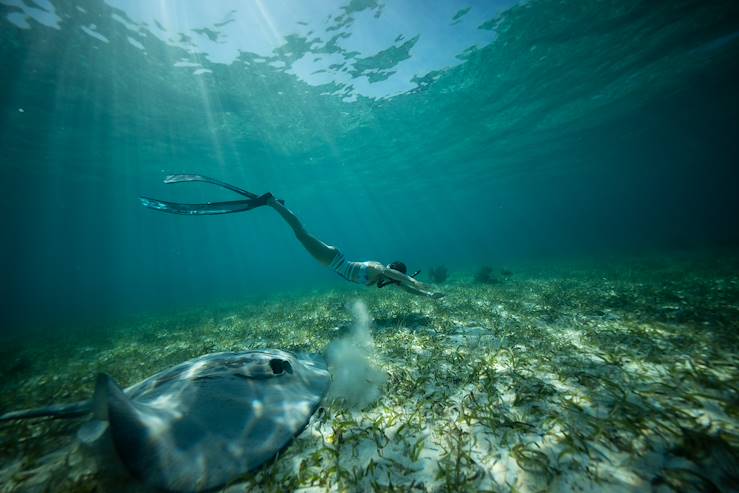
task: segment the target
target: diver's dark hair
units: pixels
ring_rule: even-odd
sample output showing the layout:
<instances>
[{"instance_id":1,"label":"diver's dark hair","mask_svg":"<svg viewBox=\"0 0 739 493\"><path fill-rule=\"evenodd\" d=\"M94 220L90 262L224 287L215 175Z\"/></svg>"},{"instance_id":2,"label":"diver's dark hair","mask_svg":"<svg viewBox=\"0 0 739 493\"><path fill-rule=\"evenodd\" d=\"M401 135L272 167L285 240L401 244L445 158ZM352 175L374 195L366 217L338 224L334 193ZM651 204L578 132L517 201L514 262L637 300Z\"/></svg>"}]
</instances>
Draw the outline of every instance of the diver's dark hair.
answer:
<instances>
[{"instance_id":1,"label":"diver's dark hair","mask_svg":"<svg viewBox=\"0 0 739 493\"><path fill-rule=\"evenodd\" d=\"M395 261L387 265L388 268L398 271L404 274L408 273L406 265L402 262L398 261ZM377 281L377 287L382 288L389 284L400 284L400 282L396 280L385 278L387 277L383 277Z\"/></svg>"}]
</instances>

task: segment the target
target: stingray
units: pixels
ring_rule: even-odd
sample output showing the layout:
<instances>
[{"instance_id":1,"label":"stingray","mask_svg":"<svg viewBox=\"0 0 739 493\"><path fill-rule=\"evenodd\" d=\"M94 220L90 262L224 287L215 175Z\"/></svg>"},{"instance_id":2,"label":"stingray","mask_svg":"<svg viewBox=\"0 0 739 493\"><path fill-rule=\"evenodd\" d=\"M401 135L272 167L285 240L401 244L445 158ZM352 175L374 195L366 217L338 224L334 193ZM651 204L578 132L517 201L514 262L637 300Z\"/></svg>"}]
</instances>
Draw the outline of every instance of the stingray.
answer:
<instances>
[{"instance_id":1,"label":"stingray","mask_svg":"<svg viewBox=\"0 0 739 493\"><path fill-rule=\"evenodd\" d=\"M315 355L294 355L277 349L253 351L214 353L195 358L158 373L124 390L108 374L98 374L93 400L7 413L0 416L0 421L40 417L75 417L92 414L93 420L85 424L78 435L85 441L91 441L105 433L109 433L117 456L132 476L153 487L170 491L205 491L227 484L264 464L285 448L306 426L329 387L330 375L323 360Z\"/></svg>"}]
</instances>

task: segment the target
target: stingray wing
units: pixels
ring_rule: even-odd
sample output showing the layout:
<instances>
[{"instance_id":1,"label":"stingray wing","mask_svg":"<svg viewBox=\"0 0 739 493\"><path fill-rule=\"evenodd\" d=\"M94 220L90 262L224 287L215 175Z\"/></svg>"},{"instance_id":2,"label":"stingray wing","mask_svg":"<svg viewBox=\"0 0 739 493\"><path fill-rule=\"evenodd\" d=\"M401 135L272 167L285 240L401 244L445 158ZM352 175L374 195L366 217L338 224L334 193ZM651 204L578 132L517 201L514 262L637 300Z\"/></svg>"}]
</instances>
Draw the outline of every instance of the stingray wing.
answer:
<instances>
[{"instance_id":1,"label":"stingray wing","mask_svg":"<svg viewBox=\"0 0 739 493\"><path fill-rule=\"evenodd\" d=\"M194 360L190 369L184 368L176 379L171 376L163 383L150 386L144 395L126 395L110 377L102 375L95 401L105 401L112 439L120 459L133 476L152 486L171 491L203 491L226 484L270 460L304 429L328 388L330 378L324 364L274 350L218 355L223 361L220 366Z\"/></svg>"}]
</instances>

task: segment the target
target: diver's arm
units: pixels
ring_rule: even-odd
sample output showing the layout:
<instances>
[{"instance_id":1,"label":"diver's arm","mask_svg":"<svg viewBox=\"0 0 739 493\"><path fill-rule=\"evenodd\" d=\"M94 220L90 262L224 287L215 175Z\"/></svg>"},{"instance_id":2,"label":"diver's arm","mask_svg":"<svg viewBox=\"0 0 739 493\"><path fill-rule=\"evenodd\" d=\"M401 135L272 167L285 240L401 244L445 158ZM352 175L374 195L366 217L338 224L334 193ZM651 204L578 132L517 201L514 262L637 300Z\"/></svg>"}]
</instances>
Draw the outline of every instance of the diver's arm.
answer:
<instances>
[{"instance_id":1,"label":"diver's arm","mask_svg":"<svg viewBox=\"0 0 739 493\"><path fill-rule=\"evenodd\" d=\"M413 286L406 285L401 283L398 287L409 293L428 297L432 298L437 299L441 298L445 296L444 294L439 292L427 291L419 289Z\"/></svg>"},{"instance_id":2,"label":"diver's arm","mask_svg":"<svg viewBox=\"0 0 739 493\"><path fill-rule=\"evenodd\" d=\"M419 290L433 292L433 287L427 284L423 283L419 281L414 278L404 274L394 269L389 268L383 266L380 273L384 276L393 280L398 281L403 285L414 287Z\"/></svg>"},{"instance_id":3,"label":"diver's arm","mask_svg":"<svg viewBox=\"0 0 739 493\"><path fill-rule=\"evenodd\" d=\"M433 287L429 285L419 281L412 277L390 268L382 266L381 275L399 282L398 287L410 293L420 295L431 297L437 299L443 297L444 293L435 292Z\"/></svg>"}]
</instances>

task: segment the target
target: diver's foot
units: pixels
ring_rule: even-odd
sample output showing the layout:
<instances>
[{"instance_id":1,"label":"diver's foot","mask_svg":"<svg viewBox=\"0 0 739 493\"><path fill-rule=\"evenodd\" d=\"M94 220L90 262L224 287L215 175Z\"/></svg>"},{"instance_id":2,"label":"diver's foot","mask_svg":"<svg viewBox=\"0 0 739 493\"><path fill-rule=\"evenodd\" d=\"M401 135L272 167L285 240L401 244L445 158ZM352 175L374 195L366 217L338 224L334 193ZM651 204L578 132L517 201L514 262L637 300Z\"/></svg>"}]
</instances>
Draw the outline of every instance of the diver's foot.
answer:
<instances>
[{"instance_id":1,"label":"diver's foot","mask_svg":"<svg viewBox=\"0 0 739 493\"><path fill-rule=\"evenodd\" d=\"M273 195L269 192L266 193L255 198L250 200L249 202L252 208L258 207L270 204L274 199Z\"/></svg>"},{"instance_id":2,"label":"diver's foot","mask_svg":"<svg viewBox=\"0 0 739 493\"><path fill-rule=\"evenodd\" d=\"M271 193L269 193L269 197L267 201L267 205L271 206L275 206L277 204L283 205L284 207L285 201L282 199L278 199L274 197Z\"/></svg>"}]
</instances>

